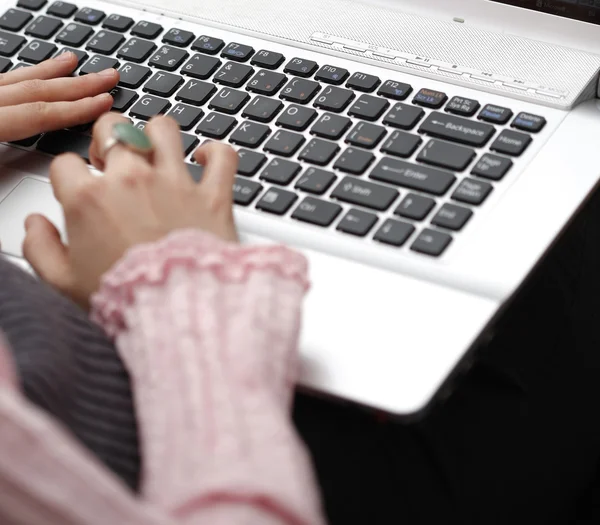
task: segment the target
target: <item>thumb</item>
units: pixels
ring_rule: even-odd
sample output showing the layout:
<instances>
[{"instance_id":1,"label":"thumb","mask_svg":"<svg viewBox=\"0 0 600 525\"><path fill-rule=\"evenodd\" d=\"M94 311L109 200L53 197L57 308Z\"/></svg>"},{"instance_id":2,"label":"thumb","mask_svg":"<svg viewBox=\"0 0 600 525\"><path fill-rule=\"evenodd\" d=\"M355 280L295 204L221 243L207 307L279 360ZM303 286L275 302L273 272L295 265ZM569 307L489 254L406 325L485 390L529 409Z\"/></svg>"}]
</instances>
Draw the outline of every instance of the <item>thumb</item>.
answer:
<instances>
[{"instance_id":1,"label":"thumb","mask_svg":"<svg viewBox=\"0 0 600 525\"><path fill-rule=\"evenodd\" d=\"M58 231L54 225L44 216L35 214L28 217L25 222L26 235L22 247L24 257L42 279L62 292L66 292L72 279L67 247L63 244Z\"/></svg>"}]
</instances>

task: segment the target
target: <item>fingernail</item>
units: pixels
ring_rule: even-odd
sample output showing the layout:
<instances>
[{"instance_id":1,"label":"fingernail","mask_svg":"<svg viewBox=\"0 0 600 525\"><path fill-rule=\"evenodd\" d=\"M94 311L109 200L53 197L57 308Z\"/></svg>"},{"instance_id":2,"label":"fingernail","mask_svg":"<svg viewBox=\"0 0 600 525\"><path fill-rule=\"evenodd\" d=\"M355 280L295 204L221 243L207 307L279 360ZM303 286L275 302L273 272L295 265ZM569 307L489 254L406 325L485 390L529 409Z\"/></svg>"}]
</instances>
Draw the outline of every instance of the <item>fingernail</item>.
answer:
<instances>
[{"instance_id":1,"label":"fingernail","mask_svg":"<svg viewBox=\"0 0 600 525\"><path fill-rule=\"evenodd\" d=\"M114 76L116 72L116 69L112 68L111 68L100 71L98 74L101 76Z\"/></svg>"},{"instance_id":2,"label":"fingernail","mask_svg":"<svg viewBox=\"0 0 600 525\"><path fill-rule=\"evenodd\" d=\"M95 98L102 101L106 101L110 100L112 103L113 99L112 95L109 94L111 93L104 93L97 95Z\"/></svg>"},{"instance_id":3,"label":"fingernail","mask_svg":"<svg viewBox=\"0 0 600 525\"><path fill-rule=\"evenodd\" d=\"M60 61L69 61L73 59L74 55L75 54L69 51L67 52L62 53L55 58L55 60Z\"/></svg>"}]
</instances>

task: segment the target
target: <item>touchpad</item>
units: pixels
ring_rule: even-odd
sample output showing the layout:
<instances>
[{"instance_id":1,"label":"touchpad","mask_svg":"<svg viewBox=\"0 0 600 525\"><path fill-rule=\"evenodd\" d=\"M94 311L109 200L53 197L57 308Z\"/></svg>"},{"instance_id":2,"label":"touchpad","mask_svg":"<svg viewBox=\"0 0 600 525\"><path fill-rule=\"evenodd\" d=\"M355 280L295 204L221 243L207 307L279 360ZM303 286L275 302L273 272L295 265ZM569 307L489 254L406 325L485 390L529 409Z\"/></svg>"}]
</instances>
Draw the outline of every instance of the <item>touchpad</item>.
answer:
<instances>
[{"instance_id":1,"label":"touchpad","mask_svg":"<svg viewBox=\"0 0 600 525\"><path fill-rule=\"evenodd\" d=\"M25 235L24 222L27 216L33 213L38 213L47 217L59 230L64 237L64 220L61 207L54 197L50 183L29 177L25 177L18 184L0 203L0 249L5 254L22 257L22 245Z\"/></svg>"}]
</instances>

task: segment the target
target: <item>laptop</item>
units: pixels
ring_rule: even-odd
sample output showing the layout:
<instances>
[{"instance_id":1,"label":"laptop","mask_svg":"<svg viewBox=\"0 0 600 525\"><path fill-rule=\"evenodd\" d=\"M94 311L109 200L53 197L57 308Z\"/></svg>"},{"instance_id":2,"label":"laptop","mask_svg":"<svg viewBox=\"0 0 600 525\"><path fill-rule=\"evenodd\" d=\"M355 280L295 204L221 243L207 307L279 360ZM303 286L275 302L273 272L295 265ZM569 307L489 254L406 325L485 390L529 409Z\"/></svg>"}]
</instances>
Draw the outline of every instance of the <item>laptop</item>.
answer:
<instances>
[{"instance_id":1,"label":"laptop","mask_svg":"<svg viewBox=\"0 0 600 525\"><path fill-rule=\"evenodd\" d=\"M303 0L221 0L215 4L189 0L58 1L48 0L2 0L0 23L0 68L5 71L35 63L70 48L80 57L79 75L114 66L122 72L113 107L142 129L151 116L164 112L178 120L190 175L199 181L202 171L190 154L207 139L230 142L239 152L240 164L234 187L236 220L246 242L284 242L303 251L310 261L312 286L305 305L301 338L301 387L311 392L404 417L418 416L449 393L480 344L492 337L498 317L593 190L600 175L600 103L597 99L600 62L600 2L588 0ZM83 126L0 146L0 237L4 256L22 265L23 218L33 212L42 212L63 229L62 217L46 177L52 157L70 150L87 157L90 129Z\"/></svg>"}]
</instances>

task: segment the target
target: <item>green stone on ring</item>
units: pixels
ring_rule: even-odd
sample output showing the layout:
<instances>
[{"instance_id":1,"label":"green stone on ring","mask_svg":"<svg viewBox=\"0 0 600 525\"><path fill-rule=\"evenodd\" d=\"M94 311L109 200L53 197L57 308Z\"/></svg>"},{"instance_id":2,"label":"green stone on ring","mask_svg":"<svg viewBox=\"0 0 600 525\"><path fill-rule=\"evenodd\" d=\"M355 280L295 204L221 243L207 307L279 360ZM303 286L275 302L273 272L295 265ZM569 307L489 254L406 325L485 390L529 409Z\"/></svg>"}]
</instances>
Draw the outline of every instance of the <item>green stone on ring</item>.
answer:
<instances>
[{"instance_id":1,"label":"green stone on ring","mask_svg":"<svg viewBox=\"0 0 600 525\"><path fill-rule=\"evenodd\" d=\"M112 133L114 139L119 142L138 153L147 154L153 150L153 146L149 138L144 131L128 123L118 123L113 126Z\"/></svg>"}]
</instances>

